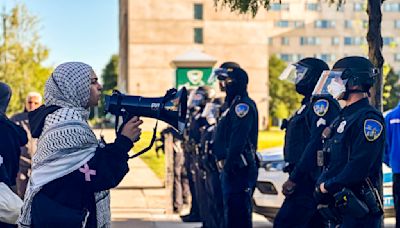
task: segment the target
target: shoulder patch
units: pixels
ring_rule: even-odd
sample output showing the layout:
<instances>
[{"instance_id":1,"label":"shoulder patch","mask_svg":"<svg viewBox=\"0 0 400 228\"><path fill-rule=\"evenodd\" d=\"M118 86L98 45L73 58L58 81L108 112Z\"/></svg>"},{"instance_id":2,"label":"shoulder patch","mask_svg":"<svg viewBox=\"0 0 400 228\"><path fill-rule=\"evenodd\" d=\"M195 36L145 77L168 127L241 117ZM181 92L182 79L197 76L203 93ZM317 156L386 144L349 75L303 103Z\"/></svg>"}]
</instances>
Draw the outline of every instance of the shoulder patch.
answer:
<instances>
[{"instance_id":1,"label":"shoulder patch","mask_svg":"<svg viewBox=\"0 0 400 228\"><path fill-rule=\"evenodd\" d=\"M379 138L379 137L383 131L383 127L381 123L376 120L372 119L366 119L364 122L364 134L367 140L371 142L374 141Z\"/></svg>"},{"instance_id":2,"label":"shoulder patch","mask_svg":"<svg viewBox=\"0 0 400 228\"><path fill-rule=\"evenodd\" d=\"M247 115L247 114L249 110L249 106L247 104L243 103L240 103L235 106L235 112L238 117L242 118Z\"/></svg>"},{"instance_id":3,"label":"shoulder patch","mask_svg":"<svg viewBox=\"0 0 400 228\"><path fill-rule=\"evenodd\" d=\"M328 111L329 107L329 103L328 101L324 99L320 99L314 103L313 108L315 114L320 117L324 116Z\"/></svg>"}]
</instances>

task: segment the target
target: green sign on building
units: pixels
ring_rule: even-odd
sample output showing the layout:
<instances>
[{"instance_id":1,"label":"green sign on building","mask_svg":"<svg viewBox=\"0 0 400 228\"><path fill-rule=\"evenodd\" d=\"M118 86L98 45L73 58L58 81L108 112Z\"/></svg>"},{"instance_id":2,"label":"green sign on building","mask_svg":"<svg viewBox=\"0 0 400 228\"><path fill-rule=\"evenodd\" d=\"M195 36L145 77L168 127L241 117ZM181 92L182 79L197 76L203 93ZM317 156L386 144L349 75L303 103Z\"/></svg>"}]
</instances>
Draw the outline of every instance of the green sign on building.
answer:
<instances>
[{"instance_id":1,"label":"green sign on building","mask_svg":"<svg viewBox=\"0 0 400 228\"><path fill-rule=\"evenodd\" d=\"M208 81L209 78L212 72L212 68L210 67L206 67L208 68L177 68L176 73L176 82L177 88L184 86L187 88L199 87L200 86L211 85Z\"/></svg>"}]
</instances>

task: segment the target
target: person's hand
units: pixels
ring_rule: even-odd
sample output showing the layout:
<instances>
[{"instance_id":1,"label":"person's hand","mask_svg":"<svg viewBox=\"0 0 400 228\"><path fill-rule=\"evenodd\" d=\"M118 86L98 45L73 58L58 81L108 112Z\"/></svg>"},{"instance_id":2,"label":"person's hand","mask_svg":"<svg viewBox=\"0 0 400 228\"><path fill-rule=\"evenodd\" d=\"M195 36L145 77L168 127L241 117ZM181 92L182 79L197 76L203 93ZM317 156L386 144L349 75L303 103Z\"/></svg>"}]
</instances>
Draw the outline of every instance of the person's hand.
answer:
<instances>
[{"instance_id":1,"label":"person's hand","mask_svg":"<svg viewBox=\"0 0 400 228\"><path fill-rule=\"evenodd\" d=\"M121 132L121 135L123 135L127 137L133 142L135 142L139 140L141 133L141 128L138 127L144 122L141 120L136 116L132 118L124 125L124 126Z\"/></svg>"},{"instance_id":2,"label":"person's hand","mask_svg":"<svg viewBox=\"0 0 400 228\"><path fill-rule=\"evenodd\" d=\"M289 196L289 195L293 194L294 191L296 186L296 185L297 184L292 181L288 179L282 186L282 192L285 196Z\"/></svg>"},{"instance_id":3,"label":"person's hand","mask_svg":"<svg viewBox=\"0 0 400 228\"><path fill-rule=\"evenodd\" d=\"M323 183L325 182L321 183L319 187L321 192L325 194L328 193L328 192L325 187L325 183Z\"/></svg>"}]
</instances>

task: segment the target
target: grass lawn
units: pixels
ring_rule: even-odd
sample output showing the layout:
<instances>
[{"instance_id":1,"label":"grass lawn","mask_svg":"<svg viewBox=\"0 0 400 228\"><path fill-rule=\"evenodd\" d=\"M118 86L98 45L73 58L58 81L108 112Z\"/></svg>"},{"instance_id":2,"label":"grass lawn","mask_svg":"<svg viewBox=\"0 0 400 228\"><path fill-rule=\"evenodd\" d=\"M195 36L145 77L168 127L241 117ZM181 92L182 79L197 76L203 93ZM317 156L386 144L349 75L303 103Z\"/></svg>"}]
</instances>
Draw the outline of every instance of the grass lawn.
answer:
<instances>
[{"instance_id":1,"label":"grass lawn","mask_svg":"<svg viewBox=\"0 0 400 228\"><path fill-rule=\"evenodd\" d=\"M274 147L281 146L283 145L284 135L284 131L282 131L278 128L272 128L268 131L262 131L259 133L258 146L258 150ZM155 148L153 145L153 148L144 154L140 156L143 161L151 168L160 179L164 179L165 175L165 168L164 155L160 150L158 158L155 152ZM141 138L141 140L135 144L134 151L137 152L144 148L148 146L151 140L152 132L143 132Z\"/></svg>"}]
</instances>

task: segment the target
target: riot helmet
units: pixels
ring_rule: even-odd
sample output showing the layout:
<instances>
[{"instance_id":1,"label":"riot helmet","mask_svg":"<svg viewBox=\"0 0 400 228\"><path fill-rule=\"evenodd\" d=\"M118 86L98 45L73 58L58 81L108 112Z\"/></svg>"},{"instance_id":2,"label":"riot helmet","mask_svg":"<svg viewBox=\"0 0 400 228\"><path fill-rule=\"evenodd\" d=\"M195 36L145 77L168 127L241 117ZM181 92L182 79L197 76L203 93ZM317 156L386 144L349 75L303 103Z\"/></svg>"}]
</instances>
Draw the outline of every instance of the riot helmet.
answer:
<instances>
[{"instance_id":1,"label":"riot helmet","mask_svg":"<svg viewBox=\"0 0 400 228\"><path fill-rule=\"evenodd\" d=\"M235 62L225 62L221 64L219 68L214 69L211 75L208 80L208 83L211 84L218 80L221 91L225 91L225 86L223 82L224 79L228 77L227 72L227 71L232 69L235 68L240 68L240 65Z\"/></svg>"},{"instance_id":2,"label":"riot helmet","mask_svg":"<svg viewBox=\"0 0 400 228\"><path fill-rule=\"evenodd\" d=\"M373 85L375 81L376 76L379 74L379 70L373 66L373 64L367 59L363 57L357 56L349 56L351 57L346 57L339 60L335 63L331 71L324 71L314 90L313 94L331 94L335 99L340 100L348 100L350 93L367 93L369 96L369 90Z\"/></svg>"},{"instance_id":3,"label":"riot helmet","mask_svg":"<svg viewBox=\"0 0 400 228\"><path fill-rule=\"evenodd\" d=\"M201 86L191 92L189 96L188 105L189 109L192 109L199 110L203 109L207 102L208 102L210 93L210 89L209 88L205 86Z\"/></svg>"},{"instance_id":4,"label":"riot helmet","mask_svg":"<svg viewBox=\"0 0 400 228\"><path fill-rule=\"evenodd\" d=\"M322 60L315 58L305 58L293 64L290 64L281 74L279 78L282 80L286 80L291 82L295 84L297 92L307 97L311 96L315 86L322 72L329 69L328 65Z\"/></svg>"}]
</instances>

